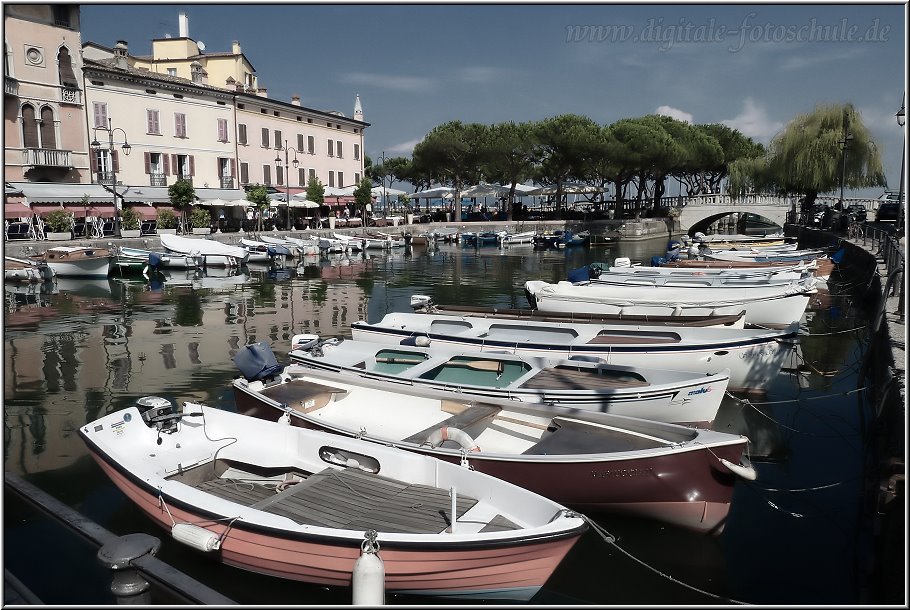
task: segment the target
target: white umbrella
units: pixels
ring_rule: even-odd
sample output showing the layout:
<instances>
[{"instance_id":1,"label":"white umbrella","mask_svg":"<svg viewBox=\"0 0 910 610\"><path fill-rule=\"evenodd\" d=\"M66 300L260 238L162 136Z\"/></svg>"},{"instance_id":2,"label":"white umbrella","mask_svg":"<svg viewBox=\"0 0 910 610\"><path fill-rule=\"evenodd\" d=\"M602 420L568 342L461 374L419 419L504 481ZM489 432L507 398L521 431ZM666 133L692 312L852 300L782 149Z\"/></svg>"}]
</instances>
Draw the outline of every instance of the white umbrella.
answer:
<instances>
[{"instance_id":1,"label":"white umbrella","mask_svg":"<svg viewBox=\"0 0 910 610\"><path fill-rule=\"evenodd\" d=\"M465 198L488 197L498 197L508 193L508 188L497 185L486 183L480 183L480 184L469 187L461 192L461 196Z\"/></svg>"},{"instance_id":2,"label":"white umbrella","mask_svg":"<svg viewBox=\"0 0 910 610\"><path fill-rule=\"evenodd\" d=\"M411 198L424 198L428 199L435 198L453 198L453 188L441 186L426 191L416 192L410 195Z\"/></svg>"},{"instance_id":3,"label":"white umbrella","mask_svg":"<svg viewBox=\"0 0 910 610\"><path fill-rule=\"evenodd\" d=\"M303 199L294 199L289 203L290 207L295 208L317 208L321 206L317 203L309 200Z\"/></svg>"},{"instance_id":4,"label":"white umbrella","mask_svg":"<svg viewBox=\"0 0 910 610\"><path fill-rule=\"evenodd\" d=\"M228 203L223 200L219 198L208 200L201 200L197 202L197 204L203 206L219 207L223 207Z\"/></svg>"},{"instance_id":5,"label":"white umbrella","mask_svg":"<svg viewBox=\"0 0 910 610\"><path fill-rule=\"evenodd\" d=\"M388 187L377 186L370 189L373 196L381 196L384 194L388 196L398 196L407 194L406 191L401 190Z\"/></svg>"}]
</instances>

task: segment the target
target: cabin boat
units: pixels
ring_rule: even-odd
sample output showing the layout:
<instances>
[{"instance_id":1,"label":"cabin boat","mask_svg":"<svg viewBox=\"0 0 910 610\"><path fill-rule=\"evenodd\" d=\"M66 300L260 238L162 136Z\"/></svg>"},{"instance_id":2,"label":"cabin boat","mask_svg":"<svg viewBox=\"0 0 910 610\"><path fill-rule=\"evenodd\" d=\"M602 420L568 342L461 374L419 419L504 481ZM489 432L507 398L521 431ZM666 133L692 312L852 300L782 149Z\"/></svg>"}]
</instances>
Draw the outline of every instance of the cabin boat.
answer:
<instances>
[{"instance_id":1,"label":"cabin boat","mask_svg":"<svg viewBox=\"0 0 910 610\"><path fill-rule=\"evenodd\" d=\"M570 359L521 356L499 353L484 353L440 347L392 346L356 340L329 339L305 349L294 349L289 354L290 362L303 366L384 380L394 385L409 384L455 391L464 394L494 397L595 411L702 427L711 427L729 383L729 370L709 374L631 367Z\"/></svg>"},{"instance_id":2,"label":"cabin boat","mask_svg":"<svg viewBox=\"0 0 910 610\"><path fill-rule=\"evenodd\" d=\"M747 437L636 418L488 397L464 395L457 392L387 382L376 379L291 365L275 370L260 357L269 353L267 344L246 345L234 359L243 374L232 382L238 412L273 421L286 415L294 425L322 430L455 462L465 456L473 469L523 487L577 510L634 514L707 533L721 533L731 502L736 478L755 479L755 472L744 455L749 443Z\"/></svg>"},{"instance_id":3,"label":"cabin boat","mask_svg":"<svg viewBox=\"0 0 910 610\"><path fill-rule=\"evenodd\" d=\"M134 405L83 425L78 431L98 466L136 506L177 541L232 566L254 572L326 586L350 587L355 564L366 544L381 554L385 590L439 597L528 600L536 594L588 527L586 519L549 499L465 466L365 441L246 416L189 402L178 408L160 397L144 397Z\"/></svg>"},{"instance_id":4,"label":"cabin boat","mask_svg":"<svg viewBox=\"0 0 910 610\"><path fill-rule=\"evenodd\" d=\"M503 320L482 317L392 312L373 324L361 320L351 324L352 339L395 345L440 346L484 352L502 352L525 356L541 356L553 358L570 358L626 366L694 372L706 374L730 370L729 391L763 390L776 377L792 349L798 334L798 323L783 329L747 329L617 325L571 322L549 322L530 320Z\"/></svg>"},{"instance_id":5,"label":"cabin boat","mask_svg":"<svg viewBox=\"0 0 910 610\"><path fill-rule=\"evenodd\" d=\"M240 267L249 260L250 253L245 248L222 243L211 239L193 238L168 234L163 234L159 236L166 253L174 255L195 256L202 256L204 266L229 267Z\"/></svg>"},{"instance_id":6,"label":"cabin boat","mask_svg":"<svg viewBox=\"0 0 910 610\"><path fill-rule=\"evenodd\" d=\"M47 265L57 277L107 277L113 268L115 259L115 254L111 249L94 247L78 246L57 246L48 249L43 253L30 256L29 260Z\"/></svg>"}]
</instances>

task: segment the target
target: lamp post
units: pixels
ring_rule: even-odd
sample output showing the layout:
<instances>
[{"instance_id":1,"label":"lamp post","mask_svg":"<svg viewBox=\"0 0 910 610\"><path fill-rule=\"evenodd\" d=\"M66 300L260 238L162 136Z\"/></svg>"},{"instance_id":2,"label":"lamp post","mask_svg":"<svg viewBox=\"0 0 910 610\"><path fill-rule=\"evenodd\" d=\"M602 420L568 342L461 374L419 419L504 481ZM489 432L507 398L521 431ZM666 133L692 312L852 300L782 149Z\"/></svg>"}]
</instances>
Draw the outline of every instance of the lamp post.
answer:
<instances>
[{"instance_id":1,"label":"lamp post","mask_svg":"<svg viewBox=\"0 0 910 610\"><path fill-rule=\"evenodd\" d=\"M840 184L840 197L836 208L840 211L843 210L845 174L847 150L848 147L853 138L852 134L847 133L842 140L838 141L842 149L842 168Z\"/></svg>"},{"instance_id":2,"label":"lamp post","mask_svg":"<svg viewBox=\"0 0 910 610\"><path fill-rule=\"evenodd\" d=\"M904 205L904 177L905 159L906 137L904 136L902 142L902 157L900 174L899 191L898 197L899 205L899 211L896 230L899 234L903 230L905 206ZM903 129L905 125L905 94L903 95L901 108L896 114L896 119L899 126Z\"/></svg>"},{"instance_id":3,"label":"lamp post","mask_svg":"<svg viewBox=\"0 0 910 610\"><path fill-rule=\"evenodd\" d=\"M91 147L96 150L101 150L102 146L97 137L97 130L108 131L108 151L110 162L112 182L113 199L115 215L115 227L116 235L120 237L120 227L116 188L117 184L116 177L116 172L113 160L115 149L114 134L118 131L123 135L123 141L120 145L125 155L129 156L131 149L126 132L121 128L112 128L112 119L108 117L108 127L97 127L93 128L93 140L91 143Z\"/></svg>"},{"instance_id":4,"label":"lamp post","mask_svg":"<svg viewBox=\"0 0 910 610\"><path fill-rule=\"evenodd\" d=\"M387 216L387 198L385 182L385 165L386 159L384 151L381 152L380 158L382 162L382 175L380 176L382 184L383 190L383 214Z\"/></svg>"},{"instance_id":5,"label":"lamp post","mask_svg":"<svg viewBox=\"0 0 910 610\"><path fill-rule=\"evenodd\" d=\"M287 140L285 139L283 148L279 147L279 152L284 151L284 177L286 189L287 217L287 229L289 232L291 228L290 209L290 201L289 182L290 182L288 170L289 161ZM296 170L299 164L296 149L293 149L294 154L294 158L292 163ZM276 165L282 162L279 154L275 160Z\"/></svg>"}]
</instances>

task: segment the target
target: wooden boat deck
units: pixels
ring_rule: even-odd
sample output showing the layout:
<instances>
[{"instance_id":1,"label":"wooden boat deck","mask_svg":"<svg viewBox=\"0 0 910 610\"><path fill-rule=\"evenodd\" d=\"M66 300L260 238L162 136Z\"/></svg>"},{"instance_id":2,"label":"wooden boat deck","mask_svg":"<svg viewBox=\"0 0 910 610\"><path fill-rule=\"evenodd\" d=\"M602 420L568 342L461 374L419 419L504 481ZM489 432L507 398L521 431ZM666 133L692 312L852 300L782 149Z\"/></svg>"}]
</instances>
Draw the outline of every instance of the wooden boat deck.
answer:
<instances>
[{"instance_id":1,"label":"wooden boat deck","mask_svg":"<svg viewBox=\"0 0 910 610\"><path fill-rule=\"evenodd\" d=\"M242 479L224 478L211 479L197 484L196 488L226 500L289 518L297 523L342 529L361 530L375 529L382 532L415 533L441 533L451 525L451 499L448 490L420 484L413 484L351 468L343 469L327 468L276 493L275 483L280 481L269 480L266 485ZM516 525L501 515L497 515L480 531L495 531L518 529ZM475 498L457 495L456 512L459 519L478 502Z\"/></svg>"},{"instance_id":2,"label":"wooden boat deck","mask_svg":"<svg viewBox=\"0 0 910 610\"><path fill-rule=\"evenodd\" d=\"M565 389L592 390L600 388L644 387L651 385L643 378L633 373L623 374L607 370L598 371L591 369L580 369L561 366L542 370L521 385L521 389Z\"/></svg>"}]
</instances>

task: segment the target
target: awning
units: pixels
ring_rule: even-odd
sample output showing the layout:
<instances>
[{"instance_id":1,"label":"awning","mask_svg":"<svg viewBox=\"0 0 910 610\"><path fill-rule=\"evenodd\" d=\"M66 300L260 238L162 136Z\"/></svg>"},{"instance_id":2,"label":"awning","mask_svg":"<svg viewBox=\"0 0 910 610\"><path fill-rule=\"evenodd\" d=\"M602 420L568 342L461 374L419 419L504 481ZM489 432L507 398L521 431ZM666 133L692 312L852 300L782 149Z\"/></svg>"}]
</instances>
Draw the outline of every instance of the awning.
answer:
<instances>
[{"instance_id":1,"label":"awning","mask_svg":"<svg viewBox=\"0 0 910 610\"><path fill-rule=\"evenodd\" d=\"M135 212L140 219L145 220L153 220L157 218L157 208L146 205L130 205L126 207Z\"/></svg>"},{"instance_id":2,"label":"awning","mask_svg":"<svg viewBox=\"0 0 910 610\"><path fill-rule=\"evenodd\" d=\"M96 205L86 207L73 205L67 205L64 209L73 214L74 218L82 218L86 216L101 217L114 217L114 209L113 205L105 206L96 204Z\"/></svg>"},{"instance_id":3,"label":"awning","mask_svg":"<svg viewBox=\"0 0 910 610\"><path fill-rule=\"evenodd\" d=\"M108 202L113 206L113 193L102 185L98 184L64 183L44 183L14 182L9 185L22 192L29 204L42 203L81 203L84 196L88 196L90 203L99 203Z\"/></svg>"},{"instance_id":4,"label":"awning","mask_svg":"<svg viewBox=\"0 0 910 610\"><path fill-rule=\"evenodd\" d=\"M128 186L122 189L118 188L118 193L122 198L124 203L170 203L170 199L167 187L133 186Z\"/></svg>"},{"instance_id":5,"label":"awning","mask_svg":"<svg viewBox=\"0 0 910 610\"><path fill-rule=\"evenodd\" d=\"M245 198L246 192L242 189L199 188L195 188L194 191L196 196L199 201L208 201L217 199L221 199L227 201Z\"/></svg>"},{"instance_id":6,"label":"awning","mask_svg":"<svg viewBox=\"0 0 910 610\"><path fill-rule=\"evenodd\" d=\"M33 213L43 217L52 212L57 210L64 209L61 205L55 204L33 204L31 207Z\"/></svg>"},{"instance_id":7,"label":"awning","mask_svg":"<svg viewBox=\"0 0 910 610\"><path fill-rule=\"evenodd\" d=\"M14 203L6 202L4 208L4 218L30 218L34 213L29 206L22 203Z\"/></svg>"}]
</instances>

